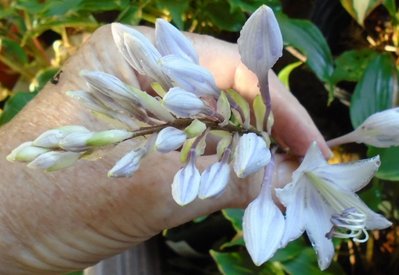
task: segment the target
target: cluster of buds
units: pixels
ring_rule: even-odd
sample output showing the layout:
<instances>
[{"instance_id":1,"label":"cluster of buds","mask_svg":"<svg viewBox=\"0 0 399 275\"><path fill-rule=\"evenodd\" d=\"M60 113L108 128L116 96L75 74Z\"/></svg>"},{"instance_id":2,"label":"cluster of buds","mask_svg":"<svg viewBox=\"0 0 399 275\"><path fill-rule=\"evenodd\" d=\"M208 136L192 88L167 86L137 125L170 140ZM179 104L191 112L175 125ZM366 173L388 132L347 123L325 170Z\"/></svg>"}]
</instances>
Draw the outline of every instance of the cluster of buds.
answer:
<instances>
[{"instance_id":1,"label":"cluster of buds","mask_svg":"<svg viewBox=\"0 0 399 275\"><path fill-rule=\"evenodd\" d=\"M126 153L108 172L109 177L129 177L138 169L142 159L154 150L165 153L180 149L182 168L175 174L172 185L172 196L179 205L187 205L197 198L204 199L217 196L225 189L233 172L242 179L263 169L264 173L261 191L255 200L245 210L243 227L246 246L254 262L259 265L271 258L277 249L283 247L306 231L317 252L320 269L328 267L333 257L334 251L331 237L345 237L360 241L367 240L367 229L381 229L390 226L390 222L369 209L354 193L366 185L379 166L379 157L347 165L328 165L315 142L311 145L300 167L293 173L292 181L283 188L276 189L272 185L274 163L270 135L273 124L268 79L268 72L282 54L283 42L277 21L271 9L262 5L248 20L241 31L238 46L242 62L257 76L260 94L254 100L252 106L237 92L231 89L223 91L219 90L211 73L199 64L199 58L190 40L169 23L162 19L156 21L154 44L141 33L133 28L117 23L112 24L113 39L123 57L139 73L151 79L155 96L125 83L113 75L96 71L84 71L80 74L86 79L89 88L85 91L68 91L68 95L80 101L92 111L120 128L98 132L93 132L81 126L67 126L47 131L33 141L25 143L13 150L7 158L11 161L29 162L28 167L52 171L67 167L98 150L131 139L139 140L131 151ZM390 145L397 141L396 137L378 135L381 113L369 118L348 140ZM201 173L196 166L196 159L204 154L208 135L218 136L217 151L218 161L208 167ZM275 203L271 194L275 192L277 197L286 208L285 214ZM395 119L399 111L393 110L386 114ZM353 139L354 135L363 139Z\"/></svg>"}]
</instances>

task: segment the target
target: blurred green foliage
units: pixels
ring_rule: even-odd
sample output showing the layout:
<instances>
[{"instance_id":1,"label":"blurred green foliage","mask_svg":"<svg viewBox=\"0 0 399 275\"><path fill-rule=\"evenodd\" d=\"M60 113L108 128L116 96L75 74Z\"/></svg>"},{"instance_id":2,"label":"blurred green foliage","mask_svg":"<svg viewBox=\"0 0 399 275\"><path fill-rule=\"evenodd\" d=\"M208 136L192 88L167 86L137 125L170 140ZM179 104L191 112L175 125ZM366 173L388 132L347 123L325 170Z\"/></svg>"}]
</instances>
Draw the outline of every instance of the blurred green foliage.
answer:
<instances>
[{"instance_id":1,"label":"blurred green foliage","mask_svg":"<svg viewBox=\"0 0 399 275\"><path fill-rule=\"evenodd\" d=\"M158 17L166 18L182 30L205 33L232 40L236 37L249 14L262 4L267 4L275 11L282 30L286 50L296 59L281 70L280 76L285 84L289 86L291 72L305 66L323 84L328 95L328 105L336 99L350 104L350 116L353 127L357 126L368 116L375 112L398 105L398 87L397 70L399 47L399 15L396 0L339 0L362 33L363 44L354 46L334 57L323 34L315 24L308 20L291 18L283 13L283 7L279 0L171 0L108 0L1 0L0 5L0 106L1 110L0 125L7 122L32 99L57 72L65 60L75 52L86 36L103 24L115 21L133 25L142 24L152 25ZM339 263L344 263L345 271L361 270L369 273L380 268L397 267L393 263L399 252L395 250L398 243L396 228L399 190L384 180L394 181L399 179L399 163L397 159L399 148L388 148L384 149L368 148L369 157L380 153L382 165L371 187L360 195L373 209L383 211L394 223L394 229L386 231L384 236L372 236L367 244L356 246L350 241L336 243L338 255L333 265L327 270L326 274L345 274ZM242 231L242 210L228 209L223 211L224 217L231 223L236 235L230 240L208 248L219 272L226 274L319 274L315 255L305 239L300 239L277 253L270 262L255 268L243 246ZM346 92L344 83L351 83L354 89ZM206 218L196 224L206 223L210 219ZM343 90L347 96L343 98L340 94ZM393 269L392 274L399 271ZM349 255L352 261L347 261Z\"/></svg>"}]
</instances>

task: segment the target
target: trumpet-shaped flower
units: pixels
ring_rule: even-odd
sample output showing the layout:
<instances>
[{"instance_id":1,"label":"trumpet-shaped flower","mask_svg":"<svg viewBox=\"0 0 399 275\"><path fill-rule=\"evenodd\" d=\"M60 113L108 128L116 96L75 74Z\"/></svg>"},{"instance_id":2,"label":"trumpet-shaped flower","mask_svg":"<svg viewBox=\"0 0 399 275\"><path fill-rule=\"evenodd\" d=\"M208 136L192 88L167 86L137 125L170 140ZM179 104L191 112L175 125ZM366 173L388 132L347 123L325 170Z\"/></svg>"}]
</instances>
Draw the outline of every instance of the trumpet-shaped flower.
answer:
<instances>
[{"instance_id":1,"label":"trumpet-shaped flower","mask_svg":"<svg viewBox=\"0 0 399 275\"><path fill-rule=\"evenodd\" d=\"M181 130L173 127L166 127L159 132L155 142L155 146L156 150L160 152L165 153L176 150L177 149L183 145L183 144L186 140L187 136L184 131Z\"/></svg>"},{"instance_id":2,"label":"trumpet-shaped flower","mask_svg":"<svg viewBox=\"0 0 399 275\"><path fill-rule=\"evenodd\" d=\"M330 237L350 237L357 241L366 230L383 229L388 227L392 224L382 216L369 209L354 192L358 191L366 185L379 167L380 162L378 157L346 164L328 165L315 141L308 150L303 161L299 167L293 174L291 182L281 189L276 189L276 195L287 208L286 213L286 228L282 241L282 246L297 238L305 231L310 239L317 254L319 266L323 271L330 265L334 252L334 247Z\"/></svg>"},{"instance_id":3,"label":"trumpet-shaped flower","mask_svg":"<svg viewBox=\"0 0 399 275\"><path fill-rule=\"evenodd\" d=\"M175 85L187 91L195 94L198 96L213 96L218 99L220 92L216 86L215 81L211 73L207 69L189 61L181 57L174 55L169 55L162 57L161 62L162 69L165 74L170 78Z\"/></svg>"},{"instance_id":4,"label":"trumpet-shaped flower","mask_svg":"<svg viewBox=\"0 0 399 275\"><path fill-rule=\"evenodd\" d=\"M329 141L329 146L334 146L340 144L352 142L363 143L377 147L381 147L384 148L399 145L399 108L392 108L374 114L370 116L359 126L353 131L345 135Z\"/></svg>"},{"instance_id":5,"label":"trumpet-shaped flower","mask_svg":"<svg viewBox=\"0 0 399 275\"><path fill-rule=\"evenodd\" d=\"M238 144L235 149L234 158L234 163L233 167L236 174L239 178L244 178L251 174L256 172L269 163L271 156L271 154L264 139L254 133L247 133L240 137Z\"/></svg>"},{"instance_id":6,"label":"trumpet-shaped flower","mask_svg":"<svg viewBox=\"0 0 399 275\"><path fill-rule=\"evenodd\" d=\"M160 18L156 20L155 35L155 43L156 47L163 56L173 54L181 57L191 62L198 64L199 60L198 56L190 40L185 36L177 29L172 25L163 19Z\"/></svg>"},{"instance_id":7,"label":"trumpet-shaped flower","mask_svg":"<svg viewBox=\"0 0 399 275\"><path fill-rule=\"evenodd\" d=\"M110 177L128 177L132 175L132 174L139 169L141 159L144 157L147 151L145 148L140 147L128 153L121 158L108 173L109 178Z\"/></svg>"},{"instance_id":8,"label":"trumpet-shaped flower","mask_svg":"<svg viewBox=\"0 0 399 275\"><path fill-rule=\"evenodd\" d=\"M200 174L198 170L195 165L195 157L191 156L188 161L186 165L177 172L174 177L172 185L172 196L176 202L178 204L182 206L186 205L190 203L197 197L199 189L201 178Z\"/></svg>"},{"instance_id":9,"label":"trumpet-shaped flower","mask_svg":"<svg viewBox=\"0 0 399 275\"><path fill-rule=\"evenodd\" d=\"M163 102L167 109L168 109L177 116L185 118L188 117L192 117L208 109L207 108L204 102L199 98L195 95L180 88L174 87L167 92L163 98Z\"/></svg>"},{"instance_id":10,"label":"trumpet-shaped flower","mask_svg":"<svg viewBox=\"0 0 399 275\"><path fill-rule=\"evenodd\" d=\"M272 10L268 6L263 5L255 11L245 23L240 33L240 38L237 40L242 62L260 78L267 77L268 70L272 68L275 63L282 54L283 46L283 42L282 37L277 20L276 19Z\"/></svg>"},{"instance_id":11,"label":"trumpet-shaped flower","mask_svg":"<svg viewBox=\"0 0 399 275\"><path fill-rule=\"evenodd\" d=\"M254 263L259 266L271 258L280 246L285 227L285 220L283 214L273 201L272 196L272 176L274 168L271 161L266 168L260 193L256 199L249 204L244 213L243 222L243 233L246 247Z\"/></svg>"}]
</instances>

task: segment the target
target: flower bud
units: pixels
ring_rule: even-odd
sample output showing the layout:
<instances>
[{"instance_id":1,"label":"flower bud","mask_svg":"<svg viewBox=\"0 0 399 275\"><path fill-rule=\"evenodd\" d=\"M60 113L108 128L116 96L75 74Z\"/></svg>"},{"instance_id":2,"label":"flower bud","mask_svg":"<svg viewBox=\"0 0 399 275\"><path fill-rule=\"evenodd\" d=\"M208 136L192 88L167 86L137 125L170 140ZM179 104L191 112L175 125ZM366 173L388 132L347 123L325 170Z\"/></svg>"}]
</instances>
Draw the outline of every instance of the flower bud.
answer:
<instances>
[{"instance_id":1,"label":"flower bud","mask_svg":"<svg viewBox=\"0 0 399 275\"><path fill-rule=\"evenodd\" d=\"M113 129L114 130L109 130L98 132L93 133L93 135L87 139L86 145L91 146L104 146L118 143L130 138L133 136L133 133L129 131L125 130Z\"/></svg>"},{"instance_id":2,"label":"flower bud","mask_svg":"<svg viewBox=\"0 0 399 275\"><path fill-rule=\"evenodd\" d=\"M394 108L383 111L374 114L369 117L354 131L355 135L355 141L359 143L363 143L377 147L381 147L384 148L399 145L399 108Z\"/></svg>"},{"instance_id":3,"label":"flower bud","mask_svg":"<svg viewBox=\"0 0 399 275\"><path fill-rule=\"evenodd\" d=\"M147 151L143 148L138 148L128 153L121 158L108 173L108 177L127 177L131 176L134 172L138 170L140 163L141 159L145 156L146 152Z\"/></svg>"},{"instance_id":4,"label":"flower bud","mask_svg":"<svg viewBox=\"0 0 399 275\"><path fill-rule=\"evenodd\" d=\"M39 169L43 169L47 171L54 171L69 167L75 163L80 157L81 153L75 152L55 151L51 151L40 155L27 165L30 168Z\"/></svg>"},{"instance_id":5,"label":"flower bud","mask_svg":"<svg viewBox=\"0 0 399 275\"><path fill-rule=\"evenodd\" d=\"M155 146L156 150L160 152L165 153L176 150L177 149L182 146L185 141L187 137L187 136L184 131L177 129L173 127L167 127L163 129L158 133L155 143Z\"/></svg>"},{"instance_id":6,"label":"flower bud","mask_svg":"<svg viewBox=\"0 0 399 275\"><path fill-rule=\"evenodd\" d=\"M15 161L25 162L29 162L33 160L40 155L49 151L49 149L40 147L33 146L31 142L25 142L20 145L16 148L6 157L8 161L12 162Z\"/></svg>"},{"instance_id":7,"label":"flower bud","mask_svg":"<svg viewBox=\"0 0 399 275\"><path fill-rule=\"evenodd\" d=\"M114 41L118 49L125 59L136 71L153 79L161 84L165 88L169 88L170 86L168 78L163 73L159 65L159 62L161 55L148 39L141 33L133 28L127 26L119 23L113 23L111 27Z\"/></svg>"},{"instance_id":8,"label":"flower bud","mask_svg":"<svg viewBox=\"0 0 399 275\"><path fill-rule=\"evenodd\" d=\"M66 126L50 130L47 131L43 133L33 141L32 145L36 146L48 148L57 148L59 147L59 143L65 136L70 134L73 133L90 133L90 131L84 127L83 126L73 125L70 125Z\"/></svg>"},{"instance_id":9,"label":"flower bud","mask_svg":"<svg viewBox=\"0 0 399 275\"><path fill-rule=\"evenodd\" d=\"M216 98L219 96L220 92L216 86L215 81L211 73L206 69L194 63L190 62L183 58L174 55L163 56L160 62L162 67L163 72L173 81L175 85L187 91L195 94L198 96L213 96Z\"/></svg>"},{"instance_id":10,"label":"flower bud","mask_svg":"<svg viewBox=\"0 0 399 275\"><path fill-rule=\"evenodd\" d=\"M163 99L164 105L173 113L177 116L185 118L186 117L192 117L202 112L207 109L205 103L195 95L180 88L174 87L169 90L165 95Z\"/></svg>"},{"instance_id":11,"label":"flower bud","mask_svg":"<svg viewBox=\"0 0 399 275\"><path fill-rule=\"evenodd\" d=\"M120 80L120 79L113 75L104 72L98 71L89 71L83 70L80 74L85 78L91 88L111 98L121 100L130 100L135 104L139 104L139 100L135 94L130 91L127 85Z\"/></svg>"},{"instance_id":12,"label":"flower bud","mask_svg":"<svg viewBox=\"0 0 399 275\"><path fill-rule=\"evenodd\" d=\"M275 63L282 54L283 46L283 41L279 26L273 12L269 7L262 5L249 18L244 25L240 33L240 37L237 42L242 62L259 77L267 77L268 70L272 68Z\"/></svg>"},{"instance_id":13,"label":"flower bud","mask_svg":"<svg viewBox=\"0 0 399 275\"><path fill-rule=\"evenodd\" d=\"M172 185L172 196L176 202L178 204L182 206L186 205L190 203L197 197L199 189L201 178L200 174L198 170L195 166L194 158L190 158L189 162L182 168L177 172L174 178Z\"/></svg>"},{"instance_id":14,"label":"flower bud","mask_svg":"<svg viewBox=\"0 0 399 275\"><path fill-rule=\"evenodd\" d=\"M229 181L230 177L230 167L227 163L221 162L216 162L210 166L203 172L201 176L201 180L198 197L202 199L213 197L223 192Z\"/></svg>"},{"instance_id":15,"label":"flower bud","mask_svg":"<svg viewBox=\"0 0 399 275\"><path fill-rule=\"evenodd\" d=\"M241 136L238 143L235 149L234 158L234 170L239 178L244 178L251 174L253 174L266 165L267 165L271 158L271 154L263 138L258 136L254 133L248 133Z\"/></svg>"},{"instance_id":16,"label":"flower bud","mask_svg":"<svg viewBox=\"0 0 399 275\"><path fill-rule=\"evenodd\" d=\"M94 133L92 132L76 132L66 135L65 137L60 140L59 144L58 144L61 149L68 151L77 152L81 152L86 150L90 147L88 144L88 139L92 137Z\"/></svg>"},{"instance_id":17,"label":"flower bud","mask_svg":"<svg viewBox=\"0 0 399 275\"><path fill-rule=\"evenodd\" d=\"M155 43L157 49L158 49L162 56L174 54L191 62L198 64L199 60L198 56L190 40L181 32L171 24L165 20L160 18L156 20L155 37L156 38Z\"/></svg>"}]
</instances>

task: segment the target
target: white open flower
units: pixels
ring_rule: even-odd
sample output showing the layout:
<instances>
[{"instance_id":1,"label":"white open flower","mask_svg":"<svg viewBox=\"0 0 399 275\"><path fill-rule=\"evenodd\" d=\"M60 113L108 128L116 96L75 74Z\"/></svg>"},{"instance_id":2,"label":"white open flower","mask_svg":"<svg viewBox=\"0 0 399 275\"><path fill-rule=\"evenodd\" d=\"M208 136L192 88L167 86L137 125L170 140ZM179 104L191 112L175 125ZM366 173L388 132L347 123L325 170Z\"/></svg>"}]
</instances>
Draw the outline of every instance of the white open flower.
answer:
<instances>
[{"instance_id":1,"label":"white open flower","mask_svg":"<svg viewBox=\"0 0 399 275\"><path fill-rule=\"evenodd\" d=\"M190 40L181 32L176 28L165 20L160 18L157 18L155 26L155 44L162 56L169 55L173 54L181 57L191 62L198 64L199 60L198 56Z\"/></svg>"},{"instance_id":2,"label":"white open flower","mask_svg":"<svg viewBox=\"0 0 399 275\"><path fill-rule=\"evenodd\" d=\"M369 209L354 192L359 190L366 186L380 165L379 157L344 164L328 165L315 141L309 148L301 165L293 174L291 182L281 189L276 189L276 195L287 208L286 213L286 229L282 241L282 246L299 237L305 230L317 253L319 266L323 270L329 266L334 254L334 247L330 237L347 237L359 239L366 229L383 229L388 227L392 224L382 216ZM342 220L346 220L343 226Z\"/></svg>"},{"instance_id":3,"label":"white open flower","mask_svg":"<svg viewBox=\"0 0 399 275\"><path fill-rule=\"evenodd\" d=\"M174 55L169 55L162 57L161 62L162 69L165 74L172 80L175 85L187 91L195 94L198 96L213 96L218 99L220 92L216 85L215 81L211 73L207 69L189 61L181 57Z\"/></svg>"},{"instance_id":4,"label":"white open flower","mask_svg":"<svg viewBox=\"0 0 399 275\"><path fill-rule=\"evenodd\" d=\"M128 177L132 175L132 174L139 169L141 159L144 157L147 151L145 148L138 148L132 151L131 151L126 154L119 160L116 163L113 167L108 173L109 178L110 177Z\"/></svg>"},{"instance_id":5,"label":"white open flower","mask_svg":"<svg viewBox=\"0 0 399 275\"><path fill-rule=\"evenodd\" d=\"M283 45L282 37L278 23L273 12L269 7L262 5L249 18L244 25L240 33L240 38L237 40L242 62L260 78L267 76L268 71L282 55Z\"/></svg>"},{"instance_id":6,"label":"white open flower","mask_svg":"<svg viewBox=\"0 0 399 275\"><path fill-rule=\"evenodd\" d=\"M370 116L359 126L352 132L340 137L334 139L329 141L328 144L331 146L352 142L363 143L377 147L385 148L399 145L399 108L392 108L374 114Z\"/></svg>"},{"instance_id":7,"label":"white open flower","mask_svg":"<svg viewBox=\"0 0 399 275\"><path fill-rule=\"evenodd\" d=\"M172 196L176 203L182 206L186 205L190 203L197 197L199 189L201 178L200 174L198 170L195 165L195 157L190 157L190 158L186 165L177 172L174 177L172 185Z\"/></svg>"},{"instance_id":8,"label":"white open flower","mask_svg":"<svg viewBox=\"0 0 399 275\"><path fill-rule=\"evenodd\" d=\"M223 192L229 182L231 169L228 163L224 162L216 162L208 167L201 175L201 180L199 192L198 196L200 199L204 199L216 196L222 192Z\"/></svg>"},{"instance_id":9,"label":"white open flower","mask_svg":"<svg viewBox=\"0 0 399 275\"><path fill-rule=\"evenodd\" d=\"M167 92L163 98L163 102L167 109L168 109L177 116L185 118L194 116L208 109L204 102L199 98L195 95L180 88L174 87Z\"/></svg>"},{"instance_id":10,"label":"white open flower","mask_svg":"<svg viewBox=\"0 0 399 275\"><path fill-rule=\"evenodd\" d=\"M181 130L173 127L167 127L163 129L158 133L155 143L155 146L156 150L160 152L165 153L176 150L177 149L183 145L187 138L187 136L184 131Z\"/></svg>"},{"instance_id":11,"label":"white open flower","mask_svg":"<svg viewBox=\"0 0 399 275\"><path fill-rule=\"evenodd\" d=\"M234 158L234 163L233 167L235 172L238 177L243 178L247 177L247 176L256 172L269 163L271 156L270 152L264 139L254 133L248 133L241 136L239 140L238 144L235 149Z\"/></svg>"}]
</instances>

